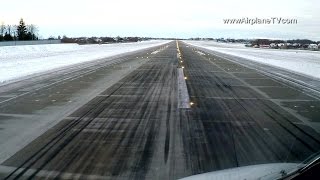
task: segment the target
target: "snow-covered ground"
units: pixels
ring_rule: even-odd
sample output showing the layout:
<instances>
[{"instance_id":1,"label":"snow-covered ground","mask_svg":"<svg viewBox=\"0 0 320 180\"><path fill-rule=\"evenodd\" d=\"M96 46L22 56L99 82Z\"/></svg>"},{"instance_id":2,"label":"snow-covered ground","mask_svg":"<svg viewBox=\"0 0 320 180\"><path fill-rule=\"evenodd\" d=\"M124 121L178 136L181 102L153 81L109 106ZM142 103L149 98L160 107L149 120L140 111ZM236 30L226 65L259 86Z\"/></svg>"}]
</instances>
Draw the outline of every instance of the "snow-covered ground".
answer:
<instances>
[{"instance_id":1,"label":"snow-covered ground","mask_svg":"<svg viewBox=\"0 0 320 180\"><path fill-rule=\"evenodd\" d=\"M105 45L88 45L66 44L37 45L11 46L0 47L0 83L12 80L37 73L46 72L46 71L74 64L90 61L123 53L130 52L160 45L167 43L169 41L152 40L154 41L145 41L134 43L107 44Z\"/></svg>"},{"instance_id":2,"label":"snow-covered ground","mask_svg":"<svg viewBox=\"0 0 320 180\"><path fill-rule=\"evenodd\" d=\"M266 64L286 69L313 77L320 78L320 51L293 50L268 49L264 49L250 48L246 47L242 44L220 43L212 41L183 41L192 45L208 49L219 52L236 56L244 58L248 60L255 61Z\"/></svg>"}]
</instances>

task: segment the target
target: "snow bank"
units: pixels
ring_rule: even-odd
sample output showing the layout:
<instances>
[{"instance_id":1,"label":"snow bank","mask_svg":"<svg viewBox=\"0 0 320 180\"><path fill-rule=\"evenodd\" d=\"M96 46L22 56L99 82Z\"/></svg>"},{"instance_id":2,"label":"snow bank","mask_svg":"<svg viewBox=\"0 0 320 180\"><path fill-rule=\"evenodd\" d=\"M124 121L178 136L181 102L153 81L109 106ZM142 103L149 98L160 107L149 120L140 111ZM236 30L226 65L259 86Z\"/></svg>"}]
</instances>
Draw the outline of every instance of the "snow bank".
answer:
<instances>
[{"instance_id":1,"label":"snow bank","mask_svg":"<svg viewBox=\"0 0 320 180\"><path fill-rule=\"evenodd\" d=\"M269 49L262 49L250 48L244 47L244 44L238 44L222 43L207 41L183 41L188 44L208 49L219 52L236 56L244 58L248 60L254 61L274 66L286 69L313 77L320 78L320 51L291 50Z\"/></svg>"},{"instance_id":2,"label":"snow bank","mask_svg":"<svg viewBox=\"0 0 320 180\"><path fill-rule=\"evenodd\" d=\"M123 53L130 52L160 45L167 43L169 41L163 41L156 40L152 41L146 41L134 43L104 44L106 45L88 45L66 44L35 45L17 46L10 46L0 47L0 83L8 81L25 76L43 72L57 68L59 68L70 65L94 60L111 56Z\"/></svg>"}]
</instances>

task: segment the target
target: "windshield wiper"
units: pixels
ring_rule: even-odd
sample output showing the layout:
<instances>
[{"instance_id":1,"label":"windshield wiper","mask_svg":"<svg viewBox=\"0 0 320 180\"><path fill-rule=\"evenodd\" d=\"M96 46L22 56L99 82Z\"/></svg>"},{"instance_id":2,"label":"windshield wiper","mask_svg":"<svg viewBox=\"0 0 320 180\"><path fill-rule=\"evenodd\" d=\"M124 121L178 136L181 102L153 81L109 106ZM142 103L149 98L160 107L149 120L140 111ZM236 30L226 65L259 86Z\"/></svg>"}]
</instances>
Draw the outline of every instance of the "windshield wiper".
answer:
<instances>
[{"instance_id":1,"label":"windshield wiper","mask_svg":"<svg viewBox=\"0 0 320 180\"><path fill-rule=\"evenodd\" d=\"M319 171L317 168L319 168L320 164L320 152L318 152L305 160L305 161L300 164L303 166L294 171L288 174L283 174L283 177L279 178L282 179L295 179L293 180L300 179L304 179L307 177L319 177L320 172Z\"/></svg>"}]
</instances>

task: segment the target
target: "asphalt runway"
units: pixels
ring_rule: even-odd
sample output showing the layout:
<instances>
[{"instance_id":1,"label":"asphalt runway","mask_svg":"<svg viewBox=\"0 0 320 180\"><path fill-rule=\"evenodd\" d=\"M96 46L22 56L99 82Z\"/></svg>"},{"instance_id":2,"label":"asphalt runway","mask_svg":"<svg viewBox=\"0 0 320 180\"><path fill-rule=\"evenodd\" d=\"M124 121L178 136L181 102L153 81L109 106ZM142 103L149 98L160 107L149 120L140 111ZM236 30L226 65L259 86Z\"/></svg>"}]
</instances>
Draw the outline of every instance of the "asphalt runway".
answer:
<instances>
[{"instance_id":1,"label":"asphalt runway","mask_svg":"<svg viewBox=\"0 0 320 180\"><path fill-rule=\"evenodd\" d=\"M0 122L7 124L0 132L12 127L16 123L29 120L36 124L47 118L52 120L53 126L46 130L25 146L4 160L0 166L0 179L7 179L177 179L196 174L249 165L283 162L300 162L320 150L320 139L319 130L310 124L319 122L320 112L320 101L314 96L294 87L288 82L277 80L258 71L202 51L179 41L181 57L177 56L177 46L175 41L167 45L123 56L110 66L110 61L97 62L94 66L86 67L89 73L83 73L85 68L80 68L74 72L60 73L35 82L33 86L21 83L10 88L2 87L0 110ZM188 93L190 106L179 106L182 91ZM181 67L186 78L184 82L177 74ZM57 82L53 85L44 86L50 82ZM78 97L86 97L87 102ZM177 86L185 82L186 86ZM187 86L187 91L180 90ZM17 130L23 131L24 126ZM22 92L31 92L24 94L18 94ZM67 105L75 101L74 105Z\"/></svg>"}]
</instances>

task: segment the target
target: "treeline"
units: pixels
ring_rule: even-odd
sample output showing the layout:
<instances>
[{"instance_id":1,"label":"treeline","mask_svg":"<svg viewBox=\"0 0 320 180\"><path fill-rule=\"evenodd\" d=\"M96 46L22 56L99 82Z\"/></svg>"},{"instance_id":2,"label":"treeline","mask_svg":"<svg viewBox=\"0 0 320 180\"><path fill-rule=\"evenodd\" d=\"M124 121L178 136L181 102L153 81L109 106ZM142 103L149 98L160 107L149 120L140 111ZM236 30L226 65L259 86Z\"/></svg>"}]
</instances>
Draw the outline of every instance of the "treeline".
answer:
<instances>
[{"instance_id":1,"label":"treeline","mask_svg":"<svg viewBox=\"0 0 320 180\"><path fill-rule=\"evenodd\" d=\"M5 25L3 22L0 26L0 41L11 41L16 40L14 41L31 40L37 40L39 39L37 35L38 29L35 25L31 24L29 25L25 24L24 20L21 18L18 25Z\"/></svg>"},{"instance_id":2,"label":"treeline","mask_svg":"<svg viewBox=\"0 0 320 180\"><path fill-rule=\"evenodd\" d=\"M286 40L277 40L261 39L256 39L251 42L252 45L269 45L273 43L279 44L280 43L289 43L293 44L295 43L304 45L302 44L316 44L320 43L320 41L318 41L318 42L306 39L302 39Z\"/></svg>"},{"instance_id":3,"label":"treeline","mask_svg":"<svg viewBox=\"0 0 320 180\"><path fill-rule=\"evenodd\" d=\"M135 42L146 40L150 39L151 38L141 37L103 37L85 37L69 38L65 36L63 36L63 38L61 40L62 43L69 43L88 44L101 44L116 43ZM60 36L57 38L60 39Z\"/></svg>"}]
</instances>

